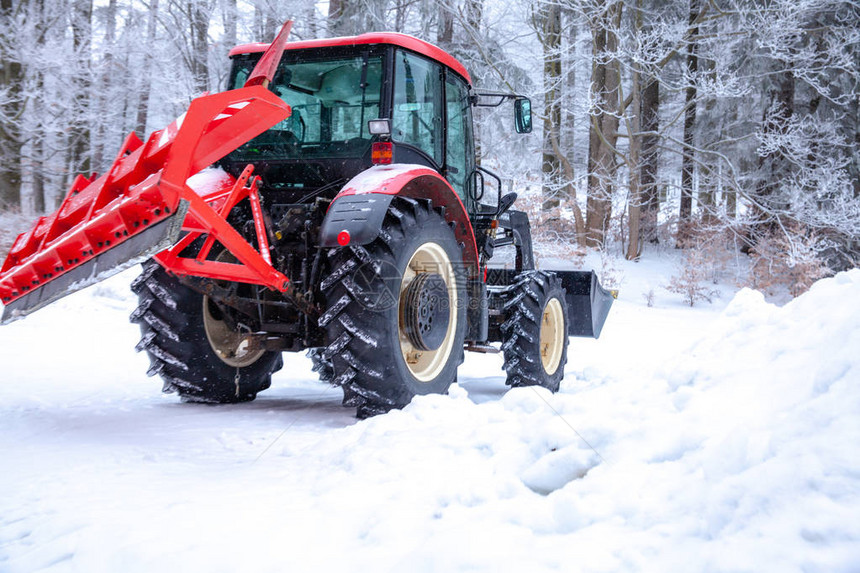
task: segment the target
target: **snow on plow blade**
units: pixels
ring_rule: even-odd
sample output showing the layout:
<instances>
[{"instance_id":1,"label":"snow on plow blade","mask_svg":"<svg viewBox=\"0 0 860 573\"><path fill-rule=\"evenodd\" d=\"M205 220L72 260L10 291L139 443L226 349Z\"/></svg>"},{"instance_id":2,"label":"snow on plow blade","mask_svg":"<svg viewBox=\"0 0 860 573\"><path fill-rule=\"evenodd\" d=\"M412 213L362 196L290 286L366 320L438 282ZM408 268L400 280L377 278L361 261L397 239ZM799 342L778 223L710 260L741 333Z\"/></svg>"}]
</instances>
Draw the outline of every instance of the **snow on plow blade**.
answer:
<instances>
[{"instance_id":1,"label":"snow on plow blade","mask_svg":"<svg viewBox=\"0 0 860 573\"><path fill-rule=\"evenodd\" d=\"M0 270L0 299L4 304L3 324L24 316L64 296L99 281L171 246L177 241L188 211L194 228L226 235L225 241L237 244L242 240L225 222L226 213L218 213L185 184L188 178L289 116L291 110L278 97L261 86L251 86L194 99L186 113L163 130L154 132L145 143L133 134L129 135L115 161L107 173L98 178L78 176L57 211L38 220L30 230L18 236ZM238 259L260 275L270 270L247 249ZM286 278L270 274L265 283Z\"/></svg>"},{"instance_id":2,"label":"snow on plow blade","mask_svg":"<svg viewBox=\"0 0 860 573\"><path fill-rule=\"evenodd\" d=\"M568 307L569 336L598 338L600 334L613 302L617 296L617 291L611 291L603 288L600 284L596 274L592 271L563 271L553 270L552 272L561 278L562 284L566 291L566 300Z\"/></svg>"}]
</instances>

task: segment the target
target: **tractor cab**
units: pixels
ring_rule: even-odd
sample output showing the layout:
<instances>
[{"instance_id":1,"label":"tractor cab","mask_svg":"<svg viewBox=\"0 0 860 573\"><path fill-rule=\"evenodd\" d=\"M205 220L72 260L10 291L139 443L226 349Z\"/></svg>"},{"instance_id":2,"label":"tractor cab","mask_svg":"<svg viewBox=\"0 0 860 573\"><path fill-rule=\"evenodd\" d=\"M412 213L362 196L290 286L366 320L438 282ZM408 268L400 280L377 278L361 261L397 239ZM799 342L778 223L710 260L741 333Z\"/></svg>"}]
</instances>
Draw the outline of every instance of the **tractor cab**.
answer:
<instances>
[{"instance_id":1,"label":"tractor cab","mask_svg":"<svg viewBox=\"0 0 860 573\"><path fill-rule=\"evenodd\" d=\"M294 203L311 196L333 196L349 180L372 165L397 163L423 165L441 173L460 197L470 214L478 211L482 201L483 171L476 167L471 105L485 105L488 100L472 90L470 76L462 64L437 47L413 37L394 33L379 33L350 37L287 43L269 88L291 107L291 116L234 151L221 164L236 177L248 163L253 163L267 193L282 192L279 201ZM227 88L242 88L268 44L248 44L231 50L232 66ZM517 111L521 111L523 98L518 98ZM492 94L503 98L512 96L505 94Z\"/></svg>"}]
</instances>

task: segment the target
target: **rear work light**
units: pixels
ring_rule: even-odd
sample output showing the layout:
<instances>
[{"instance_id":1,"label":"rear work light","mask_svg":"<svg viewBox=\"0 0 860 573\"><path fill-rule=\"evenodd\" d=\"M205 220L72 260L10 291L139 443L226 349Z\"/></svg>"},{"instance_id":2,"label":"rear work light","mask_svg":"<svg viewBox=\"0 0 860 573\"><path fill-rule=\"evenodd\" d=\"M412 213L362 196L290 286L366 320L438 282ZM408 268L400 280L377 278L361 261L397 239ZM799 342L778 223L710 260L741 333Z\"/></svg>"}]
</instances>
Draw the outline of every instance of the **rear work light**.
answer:
<instances>
[{"instance_id":1,"label":"rear work light","mask_svg":"<svg viewBox=\"0 0 860 573\"><path fill-rule=\"evenodd\" d=\"M375 135L379 135L388 137L391 134L390 119L381 118L380 119L376 119L368 121L368 130L370 134Z\"/></svg>"},{"instance_id":2,"label":"rear work light","mask_svg":"<svg viewBox=\"0 0 860 573\"><path fill-rule=\"evenodd\" d=\"M384 165L391 164L393 159L393 146L391 142L374 142L372 146L372 163L375 165Z\"/></svg>"}]
</instances>

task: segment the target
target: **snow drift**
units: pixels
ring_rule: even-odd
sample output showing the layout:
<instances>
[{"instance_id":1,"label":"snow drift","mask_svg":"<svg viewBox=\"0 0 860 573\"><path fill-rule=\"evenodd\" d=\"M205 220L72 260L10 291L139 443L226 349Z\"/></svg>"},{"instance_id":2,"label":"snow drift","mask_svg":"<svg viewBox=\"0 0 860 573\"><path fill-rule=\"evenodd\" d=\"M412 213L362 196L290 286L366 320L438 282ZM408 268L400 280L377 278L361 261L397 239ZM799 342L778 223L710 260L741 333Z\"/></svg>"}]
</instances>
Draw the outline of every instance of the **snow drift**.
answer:
<instances>
[{"instance_id":1,"label":"snow drift","mask_svg":"<svg viewBox=\"0 0 860 573\"><path fill-rule=\"evenodd\" d=\"M571 344L572 357L559 395L528 387L504 393L497 357L469 356L450 395L419 397L405 409L358 423L339 409L337 392L315 384L303 357L288 357L287 377L252 404L216 408L176 404L130 368L132 329L106 342L108 356L97 366L63 353L66 377L57 376L49 358L20 365L28 337L53 342L44 326L97 329L121 316L134 302L109 290L114 306L104 309L99 292L79 293L73 301L0 331L0 345L14 353L3 358L4 381L0 387L0 441L6 466L0 480L0 569L11 571L182 571L386 570L433 571L856 571L860 565L860 420L860 269L818 282L809 292L780 309L752 290L741 290L716 319L706 312L649 309L621 299L612 311L597 358L587 353L596 346ZM666 352L657 325L672 320L701 322L689 348L666 359L623 364L631 374L619 375L618 364L638 355L612 340L612 330L621 324L646 353Z\"/></svg>"}]
</instances>

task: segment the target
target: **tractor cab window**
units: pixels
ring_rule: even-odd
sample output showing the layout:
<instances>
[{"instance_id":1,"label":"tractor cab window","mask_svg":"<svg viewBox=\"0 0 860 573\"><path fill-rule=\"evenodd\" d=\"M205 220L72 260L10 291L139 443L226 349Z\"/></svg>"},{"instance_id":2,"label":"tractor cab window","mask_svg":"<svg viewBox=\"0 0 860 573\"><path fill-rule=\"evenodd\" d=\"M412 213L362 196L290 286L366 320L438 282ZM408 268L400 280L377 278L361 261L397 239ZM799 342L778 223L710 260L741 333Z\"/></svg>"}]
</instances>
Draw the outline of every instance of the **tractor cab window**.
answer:
<instances>
[{"instance_id":1,"label":"tractor cab window","mask_svg":"<svg viewBox=\"0 0 860 573\"><path fill-rule=\"evenodd\" d=\"M291 116L244 145L231 155L236 160L325 157L361 157L368 151L371 137L367 130L367 120L379 117L382 80L382 57L366 54L328 58L310 57L306 54L286 52L269 88L292 108ZM231 88L241 88L260 55L237 59L232 73Z\"/></svg>"},{"instance_id":2,"label":"tractor cab window","mask_svg":"<svg viewBox=\"0 0 860 573\"><path fill-rule=\"evenodd\" d=\"M443 165L444 161L442 113L442 70L439 65L421 57L399 49L395 57L394 100L392 115L392 136L395 141L411 145L426 153L439 166Z\"/></svg>"},{"instance_id":3,"label":"tractor cab window","mask_svg":"<svg viewBox=\"0 0 860 573\"><path fill-rule=\"evenodd\" d=\"M465 82L448 72L445 84L447 121L445 174L448 181L457 192L470 212L475 210L467 188L470 182L470 174L474 168L475 155L473 145L473 129L468 87Z\"/></svg>"}]
</instances>

